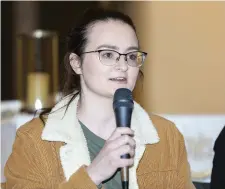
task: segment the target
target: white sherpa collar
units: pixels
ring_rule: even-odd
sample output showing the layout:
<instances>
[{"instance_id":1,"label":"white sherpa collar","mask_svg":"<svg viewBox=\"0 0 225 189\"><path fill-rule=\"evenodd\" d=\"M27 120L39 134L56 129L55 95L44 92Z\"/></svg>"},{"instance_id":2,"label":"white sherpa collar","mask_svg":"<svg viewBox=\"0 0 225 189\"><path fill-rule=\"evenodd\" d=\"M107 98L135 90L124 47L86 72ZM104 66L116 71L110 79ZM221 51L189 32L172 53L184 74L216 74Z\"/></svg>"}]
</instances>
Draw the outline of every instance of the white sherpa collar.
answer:
<instances>
[{"instance_id":1,"label":"white sherpa collar","mask_svg":"<svg viewBox=\"0 0 225 189\"><path fill-rule=\"evenodd\" d=\"M64 172L67 181L70 177L74 173L83 165L90 165L90 158L89 154L86 140L81 127L76 116L77 106L79 96L74 99L69 106L65 114L66 107L65 106L71 98L70 96L66 97L56 105L48 116L42 135L42 140L53 141L65 142L67 145L62 146L60 150L60 154L61 162ZM130 189L138 189L136 174L136 170L139 162L144 152L146 144L153 144L159 142L159 138L156 130L148 114L138 103L134 102L134 108L131 123L131 127L135 133L134 139L136 140L136 146L135 159L134 166L130 170Z\"/></svg>"}]
</instances>

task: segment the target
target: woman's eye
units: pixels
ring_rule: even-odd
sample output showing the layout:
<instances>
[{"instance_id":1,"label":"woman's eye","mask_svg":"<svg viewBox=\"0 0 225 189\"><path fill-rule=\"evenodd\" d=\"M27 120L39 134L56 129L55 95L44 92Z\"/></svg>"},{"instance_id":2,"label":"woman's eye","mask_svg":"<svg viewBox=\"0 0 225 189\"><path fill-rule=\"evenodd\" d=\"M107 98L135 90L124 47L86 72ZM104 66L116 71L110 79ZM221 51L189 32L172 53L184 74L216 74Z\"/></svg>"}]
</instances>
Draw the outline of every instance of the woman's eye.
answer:
<instances>
[{"instance_id":1,"label":"woman's eye","mask_svg":"<svg viewBox=\"0 0 225 189\"><path fill-rule=\"evenodd\" d=\"M109 52L105 52L107 53L103 53L103 57L106 58L113 58L113 53Z\"/></svg>"},{"instance_id":2,"label":"woman's eye","mask_svg":"<svg viewBox=\"0 0 225 189\"><path fill-rule=\"evenodd\" d=\"M131 54L129 57L130 60L136 60L137 59L137 55L135 54Z\"/></svg>"}]
</instances>

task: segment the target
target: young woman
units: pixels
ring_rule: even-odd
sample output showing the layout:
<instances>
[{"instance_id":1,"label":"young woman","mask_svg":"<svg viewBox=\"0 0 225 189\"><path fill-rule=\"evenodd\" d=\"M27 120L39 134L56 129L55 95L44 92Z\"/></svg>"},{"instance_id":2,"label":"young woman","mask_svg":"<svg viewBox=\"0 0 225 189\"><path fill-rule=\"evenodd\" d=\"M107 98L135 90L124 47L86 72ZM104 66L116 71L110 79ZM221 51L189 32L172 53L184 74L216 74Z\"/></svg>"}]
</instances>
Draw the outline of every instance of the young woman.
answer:
<instances>
[{"instance_id":1,"label":"young woman","mask_svg":"<svg viewBox=\"0 0 225 189\"><path fill-rule=\"evenodd\" d=\"M65 97L52 109L50 113L39 118L34 119L18 129L12 153L5 167L6 189L95 189L99 188L112 189L121 189L120 167L129 166L129 189L189 189L193 188L183 137L174 124L163 118L153 115L148 115L146 111L135 102L132 117L131 128L117 128L112 104L115 91L120 88L134 89L140 70L147 54L139 49L139 44L133 22L129 17L119 12L98 9L87 11L78 25L72 29L68 36L68 51L65 57L66 80L64 91ZM130 153L131 159L120 159L121 155Z\"/></svg>"}]
</instances>

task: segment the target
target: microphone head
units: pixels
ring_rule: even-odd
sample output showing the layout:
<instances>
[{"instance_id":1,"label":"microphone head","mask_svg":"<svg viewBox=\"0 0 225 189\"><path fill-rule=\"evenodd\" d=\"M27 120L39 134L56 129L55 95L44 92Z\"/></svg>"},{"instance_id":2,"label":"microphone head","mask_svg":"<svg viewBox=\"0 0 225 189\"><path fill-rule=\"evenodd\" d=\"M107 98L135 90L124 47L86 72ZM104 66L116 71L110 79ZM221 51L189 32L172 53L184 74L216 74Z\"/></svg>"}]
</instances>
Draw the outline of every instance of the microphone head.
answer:
<instances>
[{"instance_id":1,"label":"microphone head","mask_svg":"<svg viewBox=\"0 0 225 189\"><path fill-rule=\"evenodd\" d=\"M118 89L117 89L114 95L113 104L113 109L116 110L114 109L118 108L122 106L125 106L133 109L133 100L132 93L129 89L125 88L120 88Z\"/></svg>"}]
</instances>

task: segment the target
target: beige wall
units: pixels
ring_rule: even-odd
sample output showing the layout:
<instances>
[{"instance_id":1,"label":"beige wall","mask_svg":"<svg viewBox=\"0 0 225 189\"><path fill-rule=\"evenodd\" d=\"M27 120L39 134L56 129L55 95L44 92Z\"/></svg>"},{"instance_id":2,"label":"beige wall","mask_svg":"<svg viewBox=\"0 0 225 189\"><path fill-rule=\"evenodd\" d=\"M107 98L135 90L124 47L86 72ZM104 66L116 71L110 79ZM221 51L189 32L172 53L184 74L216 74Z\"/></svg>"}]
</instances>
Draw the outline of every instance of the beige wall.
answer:
<instances>
[{"instance_id":1,"label":"beige wall","mask_svg":"<svg viewBox=\"0 0 225 189\"><path fill-rule=\"evenodd\" d=\"M140 90L140 85L138 85L135 95L137 99L148 111L152 111L156 113L196 114L225 114L225 2L126 2L126 11L133 19L137 27L139 37L142 49L149 53L148 57L143 68L145 76L143 86L143 91Z\"/></svg>"}]
</instances>

